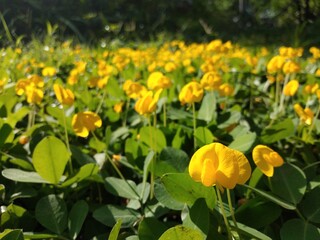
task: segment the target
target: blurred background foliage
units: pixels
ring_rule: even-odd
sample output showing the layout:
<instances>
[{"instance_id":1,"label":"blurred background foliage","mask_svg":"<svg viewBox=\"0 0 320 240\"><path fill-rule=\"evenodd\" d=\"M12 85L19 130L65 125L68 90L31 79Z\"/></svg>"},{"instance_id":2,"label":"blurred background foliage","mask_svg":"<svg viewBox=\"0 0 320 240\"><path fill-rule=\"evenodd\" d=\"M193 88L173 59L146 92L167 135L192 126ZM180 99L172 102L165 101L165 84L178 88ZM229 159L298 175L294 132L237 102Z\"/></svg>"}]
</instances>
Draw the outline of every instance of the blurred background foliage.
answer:
<instances>
[{"instance_id":1,"label":"blurred background foliage","mask_svg":"<svg viewBox=\"0 0 320 240\"><path fill-rule=\"evenodd\" d=\"M35 37L42 36L48 32L54 30L56 35L62 40L71 37L82 43L96 44L102 40L118 39L122 41L146 41L164 39L183 39L188 42L195 41L206 41L215 38L235 41L246 44L265 45L276 44L298 46L320 45L320 36L318 30L320 26L320 0L262 0L258 1L252 0L202 0L119 0L115 1L104 0L0 0L0 42L2 46L20 39L28 41Z\"/></svg>"}]
</instances>

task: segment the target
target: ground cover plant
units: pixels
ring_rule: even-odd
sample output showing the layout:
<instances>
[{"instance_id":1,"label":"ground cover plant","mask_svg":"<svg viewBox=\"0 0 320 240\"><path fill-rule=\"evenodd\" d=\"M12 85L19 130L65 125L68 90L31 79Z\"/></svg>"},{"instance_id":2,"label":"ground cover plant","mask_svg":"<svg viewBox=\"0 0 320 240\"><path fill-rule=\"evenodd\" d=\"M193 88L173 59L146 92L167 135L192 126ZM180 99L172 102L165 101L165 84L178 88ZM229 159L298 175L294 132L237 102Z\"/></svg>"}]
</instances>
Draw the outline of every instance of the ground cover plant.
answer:
<instances>
[{"instance_id":1,"label":"ground cover plant","mask_svg":"<svg viewBox=\"0 0 320 240\"><path fill-rule=\"evenodd\" d=\"M240 239L319 239L320 210L319 145L320 122L318 118L320 110L319 66L320 50L317 46L306 49L283 46L274 50L265 48L249 49L228 41L216 39L206 43L187 43L180 41L124 46L113 45L96 48L75 45L70 41L59 43L50 37L43 42L34 40L26 46L17 45L1 49L0 82L0 192L1 216L0 235L2 239Z\"/></svg>"}]
</instances>

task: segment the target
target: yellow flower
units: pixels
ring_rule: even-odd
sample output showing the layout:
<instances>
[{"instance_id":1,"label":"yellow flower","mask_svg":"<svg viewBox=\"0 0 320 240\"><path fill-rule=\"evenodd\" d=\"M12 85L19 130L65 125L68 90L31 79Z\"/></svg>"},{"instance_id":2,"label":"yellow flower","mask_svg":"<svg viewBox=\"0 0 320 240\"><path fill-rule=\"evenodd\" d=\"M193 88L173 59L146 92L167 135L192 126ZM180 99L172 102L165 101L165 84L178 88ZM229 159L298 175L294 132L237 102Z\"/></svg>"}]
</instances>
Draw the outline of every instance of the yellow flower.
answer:
<instances>
[{"instance_id":1,"label":"yellow flower","mask_svg":"<svg viewBox=\"0 0 320 240\"><path fill-rule=\"evenodd\" d=\"M42 69L42 76L46 76L51 77L55 75L57 71L56 68L52 67L48 66L50 67L46 67Z\"/></svg>"},{"instance_id":2,"label":"yellow flower","mask_svg":"<svg viewBox=\"0 0 320 240\"><path fill-rule=\"evenodd\" d=\"M7 81L4 77L3 79L0 79L0 91L2 91Z\"/></svg>"},{"instance_id":3,"label":"yellow flower","mask_svg":"<svg viewBox=\"0 0 320 240\"><path fill-rule=\"evenodd\" d=\"M273 176L274 172L274 167L278 167L282 165L284 162L281 156L276 152L270 148L264 145L258 145L253 149L252 156L254 161L257 166L266 176L271 177Z\"/></svg>"},{"instance_id":4,"label":"yellow flower","mask_svg":"<svg viewBox=\"0 0 320 240\"><path fill-rule=\"evenodd\" d=\"M204 93L204 91L200 83L194 81L185 85L181 90L179 94L179 99L182 105L186 104L187 103L191 104L192 103L199 102L202 100Z\"/></svg>"},{"instance_id":5,"label":"yellow flower","mask_svg":"<svg viewBox=\"0 0 320 240\"><path fill-rule=\"evenodd\" d=\"M274 73L279 72L282 68L285 62L285 58L281 56L277 55L278 56L275 56L268 62L267 67L267 72L270 73Z\"/></svg>"},{"instance_id":6,"label":"yellow flower","mask_svg":"<svg viewBox=\"0 0 320 240\"><path fill-rule=\"evenodd\" d=\"M123 85L123 89L128 97L131 98L136 99L140 97L146 93L147 91L146 87L137 82L133 82L133 81L129 79L128 81L127 79Z\"/></svg>"},{"instance_id":7,"label":"yellow flower","mask_svg":"<svg viewBox=\"0 0 320 240\"><path fill-rule=\"evenodd\" d=\"M300 118L300 121L304 123L304 124L311 125L314 117L314 115L313 111L309 108L307 108L303 109L300 105L301 104L295 104L294 107L294 109L297 114Z\"/></svg>"},{"instance_id":8,"label":"yellow flower","mask_svg":"<svg viewBox=\"0 0 320 240\"><path fill-rule=\"evenodd\" d=\"M72 121L72 127L77 136L79 136L85 138L88 136L90 131L94 131L97 127L98 128L102 126L102 121L100 117L97 114L90 111L86 111L84 112L80 112L73 116Z\"/></svg>"},{"instance_id":9,"label":"yellow flower","mask_svg":"<svg viewBox=\"0 0 320 240\"><path fill-rule=\"evenodd\" d=\"M89 79L88 84L88 85L90 88L97 87L100 89L104 88L108 82L109 80L109 76L106 76L102 77L93 77Z\"/></svg>"},{"instance_id":10,"label":"yellow flower","mask_svg":"<svg viewBox=\"0 0 320 240\"><path fill-rule=\"evenodd\" d=\"M36 88L36 87L32 85L27 85L26 88L25 92L27 97L27 102L31 104L32 103L40 104L43 98L44 94L42 90L43 89Z\"/></svg>"},{"instance_id":11,"label":"yellow flower","mask_svg":"<svg viewBox=\"0 0 320 240\"><path fill-rule=\"evenodd\" d=\"M74 102L74 98L75 98L73 93L70 89L66 89L62 87L62 86L58 84L54 84L53 87L54 91L58 101L62 104L65 105L71 106Z\"/></svg>"},{"instance_id":12,"label":"yellow flower","mask_svg":"<svg viewBox=\"0 0 320 240\"><path fill-rule=\"evenodd\" d=\"M299 87L299 82L296 80L292 80L290 81L284 86L283 93L286 96L294 96L297 91Z\"/></svg>"},{"instance_id":13,"label":"yellow flower","mask_svg":"<svg viewBox=\"0 0 320 240\"><path fill-rule=\"evenodd\" d=\"M319 84L317 83L313 83L315 84L309 84L305 85L304 89L303 90L304 93L307 94L311 94L315 93L318 89L319 88Z\"/></svg>"},{"instance_id":14,"label":"yellow flower","mask_svg":"<svg viewBox=\"0 0 320 240\"><path fill-rule=\"evenodd\" d=\"M167 62L164 67L165 71L169 73L170 72L174 71L177 67L178 66L174 63L172 62Z\"/></svg>"},{"instance_id":15,"label":"yellow flower","mask_svg":"<svg viewBox=\"0 0 320 240\"><path fill-rule=\"evenodd\" d=\"M222 96L232 96L234 93L234 88L230 85L231 84L226 83L222 84L219 88L219 94Z\"/></svg>"},{"instance_id":16,"label":"yellow flower","mask_svg":"<svg viewBox=\"0 0 320 240\"><path fill-rule=\"evenodd\" d=\"M124 102L118 102L120 103L116 103L113 108L116 113L121 113L122 112L122 108L124 104Z\"/></svg>"},{"instance_id":17,"label":"yellow flower","mask_svg":"<svg viewBox=\"0 0 320 240\"><path fill-rule=\"evenodd\" d=\"M44 86L44 82L42 78L40 76L36 75L32 75L25 79L19 79L15 87L16 94L20 96L24 94L26 95L27 101L27 102L31 104L32 103L40 104L43 98L44 94L42 89Z\"/></svg>"},{"instance_id":18,"label":"yellow flower","mask_svg":"<svg viewBox=\"0 0 320 240\"><path fill-rule=\"evenodd\" d=\"M141 115L149 114L155 111L156 109L156 105L159 99L162 89L159 89L154 95L152 91L149 91L146 93L140 98L137 101L134 108L135 108L136 112L137 112Z\"/></svg>"},{"instance_id":19,"label":"yellow flower","mask_svg":"<svg viewBox=\"0 0 320 240\"><path fill-rule=\"evenodd\" d=\"M288 61L286 62L285 62L282 69L285 74L296 73L300 71L300 67L296 62L292 61Z\"/></svg>"},{"instance_id":20,"label":"yellow flower","mask_svg":"<svg viewBox=\"0 0 320 240\"><path fill-rule=\"evenodd\" d=\"M147 81L147 85L149 89L154 90L162 89L166 89L171 87L172 83L169 78L165 76L160 72L154 72L150 74Z\"/></svg>"},{"instance_id":21,"label":"yellow flower","mask_svg":"<svg viewBox=\"0 0 320 240\"><path fill-rule=\"evenodd\" d=\"M205 73L201 79L200 84L201 82L202 87L206 90L213 90L218 89L221 84L221 77L217 72L211 71L206 73Z\"/></svg>"},{"instance_id":22,"label":"yellow flower","mask_svg":"<svg viewBox=\"0 0 320 240\"><path fill-rule=\"evenodd\" d=\"M189 168L189 174L195 181L200 182L204 185L209 187L210 186L217 185L220 189L221 187L230 189L234 188L236 184L244 184L249 178L251 174L251 168L249 163L246 157L240 152L227 147L220 143L212 143L202 147L195 152L190 161Z\"/></svg>"}]
</instances>

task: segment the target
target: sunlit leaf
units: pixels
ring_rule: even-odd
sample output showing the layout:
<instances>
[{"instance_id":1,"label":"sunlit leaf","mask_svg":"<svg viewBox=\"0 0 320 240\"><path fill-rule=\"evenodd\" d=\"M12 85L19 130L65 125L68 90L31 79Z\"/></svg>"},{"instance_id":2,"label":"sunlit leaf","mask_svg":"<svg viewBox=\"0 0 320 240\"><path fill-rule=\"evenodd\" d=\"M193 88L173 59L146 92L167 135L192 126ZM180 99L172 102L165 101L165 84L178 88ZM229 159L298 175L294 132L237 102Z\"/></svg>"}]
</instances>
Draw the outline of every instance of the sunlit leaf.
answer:
<instances>
[{"instance_id":1,"label":"sunlit leaf","mask_svg":"<svg viewBox=\"0 0 320 240\"><path fill-rule=\"evenodd\" d=\"M64 143L59 139L50 135L49 137L46 137L39 142L34 150L32 158L33 164L36 170L42 178L46 180L51 183L55 184L59 183L64 170L69 158L70 158L70 154L67 149Z\"/></svg>"}]
</instances>

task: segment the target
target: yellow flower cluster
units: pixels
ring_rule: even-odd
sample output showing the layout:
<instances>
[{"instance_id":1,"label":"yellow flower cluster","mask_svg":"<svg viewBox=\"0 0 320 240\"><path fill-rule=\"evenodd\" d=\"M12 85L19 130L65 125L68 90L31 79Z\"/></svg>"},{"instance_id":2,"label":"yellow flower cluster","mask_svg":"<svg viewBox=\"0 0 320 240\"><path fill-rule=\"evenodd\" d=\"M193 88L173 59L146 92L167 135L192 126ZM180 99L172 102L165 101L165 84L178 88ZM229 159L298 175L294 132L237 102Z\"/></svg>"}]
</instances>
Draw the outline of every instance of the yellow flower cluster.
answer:
<instances>
[{"instance_id":1,"label":"yellow flower cluster","mask_svg":"<svg viewBox=\"0 0 320 240\"><path fill-rule=\"evenodd\" d=\"M20 96L24 94L26 95L26 99L28 103L33 104L40 104L43 98L44 94L43 90L44 86L44 80L38 75L31 75L24 79L19 79L17 83L15 88L16 92L16 94Z\"/></svg>"},{"instance_id":2,"label":"yellow flower cluster","mask_svg":"<svg viewBox=\"0 0 320 240\"><path fill-rule=\"evenodd\" d=\"M195 181L200 182L205 186L210 186L217 185L219 189L227 188L228 189L233 189L238 184L244 184L251 177L251 167L248 160L244 154L236 150L230 148L220 143L212 143L202 147L195 152L190 161L189 166L189 174ZM284 162L281 156L270 148L264 145L257 145L253 150L252 157L258 168L268 177L272 177L274 173L274 167L280 167Z\"/></svg>"}]
</instances>

